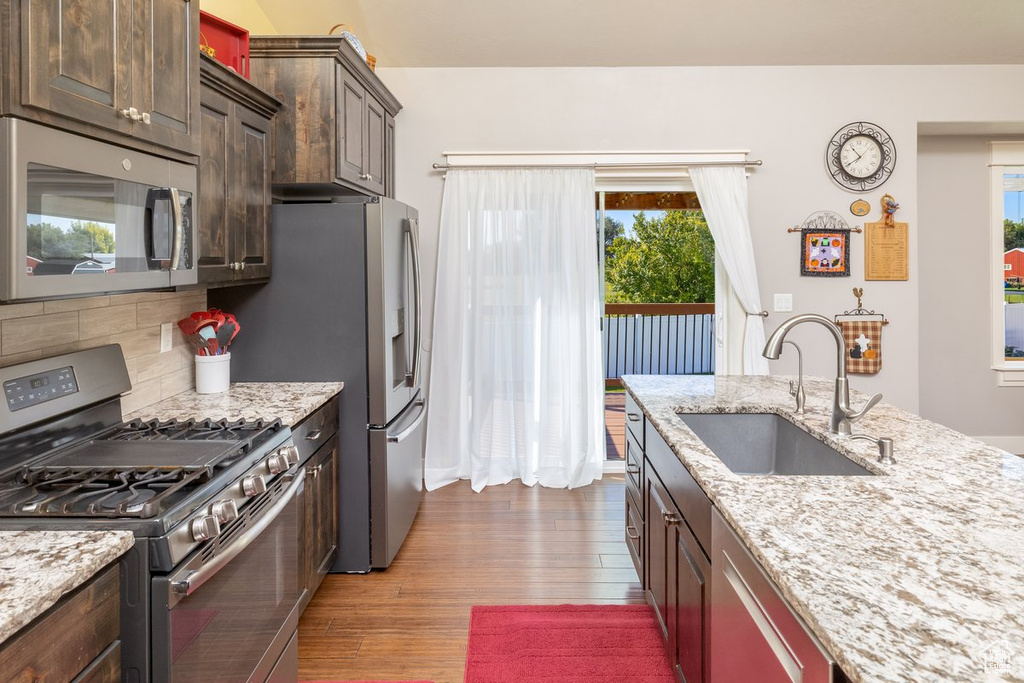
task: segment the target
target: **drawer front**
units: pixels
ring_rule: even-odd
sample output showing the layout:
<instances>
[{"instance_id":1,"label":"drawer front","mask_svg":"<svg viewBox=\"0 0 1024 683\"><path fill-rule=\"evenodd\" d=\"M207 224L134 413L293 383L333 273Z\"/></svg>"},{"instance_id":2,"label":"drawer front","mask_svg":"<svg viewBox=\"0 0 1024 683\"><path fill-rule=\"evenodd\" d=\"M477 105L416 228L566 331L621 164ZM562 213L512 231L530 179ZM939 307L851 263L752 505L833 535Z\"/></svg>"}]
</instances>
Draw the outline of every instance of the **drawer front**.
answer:
<instances>
[{"instance_id":1,"label":"drawer front","mask_svg":"<svg viewBox=\"0 0 1024 683\"><path fill-rule=\"evenodd\" d=\"M109 647L72 681L72 683L119 683L121 679L121 654L120 641L117 641Z\"/></svg>"},{"instance_id":2,"label":"drawer front","mask_svg":"<svg viewBox=\"0 0 1024 683\"><path fill-rule=\"evenodd\" d=\"M642 490L644 460L643 452L631 433L627 433L626 440L626 450L625 469L627 477L627 481L632 483L637 492Z\"/></svg>"},{"instance_id":3,"label":"drawer front","mask_svg":"<svg viewBox=\"0 0 1024 683\"><path fill-rule=\"evenodd\" d=\"M642 521L645 517L645 512L643 502L642 488L634 485L631 479L627 477L625 481L626 495L632 497L633 503Z\"/></svg>"},{"instance_id":4,"label":"drawer front","mask_svg":"<svg viewBox=\"0 0 1024 683\"><path fill-rule=\"evenodd\" d=\"M641 450L645 450L645 428L646 420L642 411L637 403L627 391L625 398L625 418L628 433L632 434L636 441L639 445Z\"/></svg>"},{"instance_id":5,"label":"drawer front","mask_svg":"<svg viewBox=\"0 0 1024 683\"><path fill-rule=\"evenodd\" d=\"M338 430L338 418L339 402L336 396L297 425L293 427L293 437L300 454L300 462L305 461L324 444L331 440Z\"/></svg>"},{"instance_id":6,"label":"drawer front","mask_svg":"<svg viewBox=\"0 0 1024 683\"><path fill-rule=\"evenodd\" d=\"M705 553L710 556L711 542L711 517L712 505L710 500L679 459L657 432L653 428L650 432L652 438L648 440L646 452L650 465L662 480L669 495L693 532ZM650 477L651 473L647 472L646 476Z\"/></svg>"},{"instance_id":7,"label":"drawer front","mask_svg":"<svg viewBox=\"0 0 1024 683\"><path fill-rule=\"evenodd\" d=\"M70 681L81 673L113 643L118 640L120 631L119 618L120 596L119 567L115 564L70 595L63 598L53 607L0 649L0 681L29 680Z\"/></svg>"},{"instance_id":8,"label":"drawer front","mask_svg":"<svg viewBox=\"0 0 1024 683\"><path fill-rule=\"evenodd\" d=\"M642 560L644 548L643 543L644 523L642 515L638 506L627 487L627 494L625 498L626 512L626 527L625 531L627 547L635 568L642 588L645 584Z\"/></svg>"}]
</instances>

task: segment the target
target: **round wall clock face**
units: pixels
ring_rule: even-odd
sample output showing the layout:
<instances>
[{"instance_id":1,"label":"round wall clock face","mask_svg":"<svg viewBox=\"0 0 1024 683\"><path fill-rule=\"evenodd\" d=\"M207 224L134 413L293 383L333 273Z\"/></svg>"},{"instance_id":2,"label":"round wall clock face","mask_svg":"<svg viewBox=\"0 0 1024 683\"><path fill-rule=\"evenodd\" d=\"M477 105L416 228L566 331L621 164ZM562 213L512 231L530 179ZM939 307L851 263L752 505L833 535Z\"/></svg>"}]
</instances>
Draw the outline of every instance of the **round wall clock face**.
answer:
<instances>
[{"instance_id":1,"label":"round wall clock face","mask_svg":"<svg viewBox=\"0 0 1024 683\"><path fill-rule=\"evenodd\" d=\"M866 122L856 122L844 126L831 138L826 153L826 166L833 179L844 188L858 192L866 192L882 185L891 175L896 163L896 153L895 146L890 136L879 126Z\"/></svg>"}]
</instances>

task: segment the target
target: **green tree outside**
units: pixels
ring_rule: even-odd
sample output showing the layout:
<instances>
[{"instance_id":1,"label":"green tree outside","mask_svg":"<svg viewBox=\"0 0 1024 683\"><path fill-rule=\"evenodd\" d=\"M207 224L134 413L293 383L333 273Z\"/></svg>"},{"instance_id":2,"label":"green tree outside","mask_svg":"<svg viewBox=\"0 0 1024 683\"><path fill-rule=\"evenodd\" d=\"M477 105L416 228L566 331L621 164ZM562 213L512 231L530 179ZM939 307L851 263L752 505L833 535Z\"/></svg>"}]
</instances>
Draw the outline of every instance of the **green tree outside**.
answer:
<instances>
[{"instance_id":1,"label":"green tree outside","mask_svg":"<svg viewBox=\"0 0 1024 683\"><path fill-rule=\"evenodd\" d=\"M1009 219L1004 219L1004 251L1008 251L1015 248L1024 248L1024 221L1020 222L1015 222Z\"/></svg>"},{"instance_id":2,"label":"green tree outside","mask_svg":"<svg viewBox=\"0 0 1024 683\"><path fill-rule=\"evenodd\" d=\"M604 249L606 262L612 258L611 249L616 239L624 235L624 227L623 223L609 216L604 216ZM600 225L600 221L598 221L598 241L601 242Z\"/></svg>"},{"instance_id":3,"label":"green tree outside","mask_svg":"<svg viewBox=\"0 0 1024 683\"><path fill-rule=\"evenodd\" d=\"M607 300L612 303L709 303L714 301L714 241L701 211L670 210L661 218L649 218L641 211L634 216L633 237L616 236L609 248L606 263Z\"/></svg>"},{"instance_id":4,"label":"green tree outside","mask_svg":"<svg viewBox=\"0 0 1024 683\"><path fill-rule=\"evenodd\" d=\"M62 258L86 258L93 254L111 254L115 252L115 237L111 230L91 221L73 221L68 230L46 223L38 223L27 226L28 255L43 260Z\"/></svg>"}]
</instances>

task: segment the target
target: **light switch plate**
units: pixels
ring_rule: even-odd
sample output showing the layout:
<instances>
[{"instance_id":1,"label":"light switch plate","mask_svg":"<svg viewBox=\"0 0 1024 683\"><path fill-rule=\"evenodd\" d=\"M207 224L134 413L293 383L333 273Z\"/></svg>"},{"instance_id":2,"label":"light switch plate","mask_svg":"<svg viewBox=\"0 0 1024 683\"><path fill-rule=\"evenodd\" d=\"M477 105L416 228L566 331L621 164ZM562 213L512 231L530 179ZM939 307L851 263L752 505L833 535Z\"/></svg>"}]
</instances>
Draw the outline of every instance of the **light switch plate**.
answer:
<instances>
[{"instance_id":1,"label":"light switch plate","mask_svg":"<svg viewBox=\"0 0 1024 683\"><path fill-rule=\"evenodd\" d=\"M791 293L774 293L774 311L779 312L787 312L793 310L793 297Z\"/></svg>"},{"instance_id":2,"label":"light switch plate","mask_svg":"<svg viewBox=\"0 0 1024 683\"><path fill-rule=\"evenodd\" d=\"M171 351L172 345L172 324L170 322L161 324L160 331L160 352L163 353Z\"/></svg>"}]
</instances>

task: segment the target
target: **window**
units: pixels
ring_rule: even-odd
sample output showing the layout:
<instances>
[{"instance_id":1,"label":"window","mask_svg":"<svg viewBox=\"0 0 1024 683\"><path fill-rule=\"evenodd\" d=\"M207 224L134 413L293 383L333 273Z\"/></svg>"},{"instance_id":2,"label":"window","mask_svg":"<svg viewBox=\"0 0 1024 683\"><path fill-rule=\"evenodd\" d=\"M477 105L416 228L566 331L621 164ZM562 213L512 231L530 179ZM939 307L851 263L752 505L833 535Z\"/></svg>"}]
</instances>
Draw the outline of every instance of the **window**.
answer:
<instances>
[{"instance_id":1,"label":"window","mask_svg":"<svg viewBox=\"0 0 1024 683\"><path fill-rule=\"evenodd\" d=\"M998 384L1006 386L1024 386L1024 143L1001 143L991 143L991 190L992 326L992 368L998 372Z\"/></svg>"}]
</instances>

